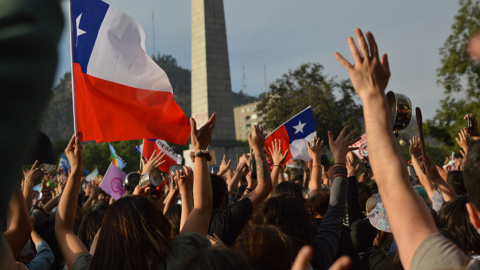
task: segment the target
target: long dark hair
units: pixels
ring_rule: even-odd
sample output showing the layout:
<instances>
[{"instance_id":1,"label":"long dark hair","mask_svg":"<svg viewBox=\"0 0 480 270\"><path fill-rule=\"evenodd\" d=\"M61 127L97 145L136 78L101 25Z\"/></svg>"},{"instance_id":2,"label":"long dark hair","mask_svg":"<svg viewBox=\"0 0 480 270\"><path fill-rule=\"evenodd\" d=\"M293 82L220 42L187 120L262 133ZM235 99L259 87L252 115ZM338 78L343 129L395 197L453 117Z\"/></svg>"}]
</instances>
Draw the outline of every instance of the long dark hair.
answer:
<instances>
[{"instance_id":1,"label":"long dark hair","mask_svg":"<svg viewBox=\"0 0 480 270\"><path fill-rule=\"evenodd\" d=\"M150 200L137 196L128 196L118 200L108 208L104 218L99 236L97 247L89 269L155 269L157 265L165 259L170 249L170 225L161 212Z\"/></svg>"}]
</instances>

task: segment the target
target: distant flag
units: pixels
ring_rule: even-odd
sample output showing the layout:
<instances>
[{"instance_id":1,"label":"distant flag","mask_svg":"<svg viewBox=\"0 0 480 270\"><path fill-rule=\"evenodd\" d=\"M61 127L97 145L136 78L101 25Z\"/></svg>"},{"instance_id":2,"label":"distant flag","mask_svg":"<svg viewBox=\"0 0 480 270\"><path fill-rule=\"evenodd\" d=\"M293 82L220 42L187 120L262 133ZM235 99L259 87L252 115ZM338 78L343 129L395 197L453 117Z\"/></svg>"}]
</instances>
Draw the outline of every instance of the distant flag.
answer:
<instances>
[{"instance_id":1,"label":"distant flag","mask_svg":"<svg viewBox=\"0 0 480 270\"><path fill-rule=\"evenodd\" d=\"M142 155L148 162L154 150L156 150L157 155L160 151L165 153L164 160L166 162L159 167L160 171L169 172L170 165L178 164L182 164L182 157L174 152L174 151L168 144L168 143L162 140L157 140L145 139L143 144Z\"/></svg>"},{"instance_id":2,"label":"distant flag","mask_svg":"<svg viewBox=\"0 0 480 270\"><path fill-rule=\"evenodd\" d=\"M364 159L368 160L367 140L366 135L366 134L363 134L360 139L360 140L349 146L352 147L358 147L358 149L352 151L358 158L362 160Z\"/></svg>"},{"instance_id":3,"label":"distant flag","mask_svg":"<svg viewBox=\"0 0 480 270\"><path fill-rule=\"evenodd\" d=\"M275 130L266 137L265 148L268 153L268 147L271 147L272 142L276 139L282 141L282 152L285 152L286 148L290 150L285 161L292 159L298 159L306 161L311 159L308 153L307 140L311 143L316 134L316 126L311 108L310 106L293 117Z\"/></svg>"},{"instance_id":4,"label":"distant flag","mask_svg":"<svg viewBox=\"0 0 480 270\"><path fill-rule=\"evenodd\" d=\"M117 167L121 169L125 168L126 164L126 163L121 157L117 155L115 150L111 144L109 144L111 159L112 161Z\"/></svg>"},{"instance_id":5,"label":"distant flag","mask_svg":"<svg viewBox=\"0 0 480 270\"><path fill-rule=\"evenodd\" d=\"M111 163L100 185L101 189L110 195L116 200L120 199L126 191L123 185L125 177L126 177L126 173L124 172L112 163Z\"/></svg>"},{"instance_id":6,"label":"distant flag","mask_svg":"<svg viewBox=\"0 0 480 270\"><path fill-rule=\"evenodd\" d=\"M92 172L85 177L86 181L89 182L93 180L93 179L99 175L98 169L96 167Z\"/></svg>"},{"instance_id":7,"label":"distant flag","mask_svg":"<svg viewBox=\"0 0 480 270\"><path fill-rule=\"evenodd\" d=\"M286 167L290 168L301 169L302 167L301 161L299 160L290 159L286 164ZM283 142L282 144L282 148L283 148ZM284 152L286 151L282 149L283 151Z\"/></svg>"},{"instance_id":8,"label":"distant flag","mask_svg":"<svg viewBox=\"0 0 480 270\"><path fill-rule=\"evenodd\" d=\"M134 147L135 151L139 154L142 155L143 144L139 145Z\"/></svg>"},{"instance_id":9,"label":"distant flag","mask_svg":"<svg viewBox=\"0 0 480 270\"><path fill-rule=\"evenodd\" d=\"M173 143L185 145L189 138L190 132L189 121L182 110L173 99L173 92L172 87L166 74L147 54L145 50L145 34L140 24L128 15L104 2L99 0L71 0L71 40L73 57L72 62L74 109L74 123L75 131L82 141L94 140L98 142L120 141L147 138L160 138Z\"/></svg>"},{"instance_id":10,"label":"distant flag","mask_svg":"<svg viewBox=\"0 0 480 270\"><path fill-rule=\"evenodd\" d=\"M84 168L83 170L84 174L88 175L91 173L89 171Z\"/></svg>"},{"instance_id":11,"label":"distant flag","mask_svg":"<svg viewBox=\"0 0 480 270\"><path fill-rule=\"evenodd\" d=\"M66 156L63 154L61 154L59 165L58 164L59 169L62 169L62 173L65 174L67 174L69 169L70 169L70 165L68 160Z\"/></svg>"}]
</instances>

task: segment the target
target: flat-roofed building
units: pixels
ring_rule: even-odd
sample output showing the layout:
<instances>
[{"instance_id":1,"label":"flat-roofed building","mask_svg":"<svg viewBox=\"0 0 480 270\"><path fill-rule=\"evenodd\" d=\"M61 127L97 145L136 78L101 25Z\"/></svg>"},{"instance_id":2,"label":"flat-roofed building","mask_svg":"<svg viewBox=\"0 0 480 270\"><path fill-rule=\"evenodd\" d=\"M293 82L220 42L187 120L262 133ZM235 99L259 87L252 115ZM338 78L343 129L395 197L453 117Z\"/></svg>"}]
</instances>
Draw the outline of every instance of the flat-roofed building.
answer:
<instances>
[{"instance_id":1,"label":"flat-roofed building","mask_svg":"<svg viewBox=\"0 0 480 270\"><path fill-rule=\"evenodd\" d=\"M257 105L261 103L259 101L257 102L251 103L240 106L234 108L234 118L235 126L236 140L248 140L248 135L253 129L253 125L263 125L263 114L261 111L257 111Z\"/></svg>"}]
</instances>

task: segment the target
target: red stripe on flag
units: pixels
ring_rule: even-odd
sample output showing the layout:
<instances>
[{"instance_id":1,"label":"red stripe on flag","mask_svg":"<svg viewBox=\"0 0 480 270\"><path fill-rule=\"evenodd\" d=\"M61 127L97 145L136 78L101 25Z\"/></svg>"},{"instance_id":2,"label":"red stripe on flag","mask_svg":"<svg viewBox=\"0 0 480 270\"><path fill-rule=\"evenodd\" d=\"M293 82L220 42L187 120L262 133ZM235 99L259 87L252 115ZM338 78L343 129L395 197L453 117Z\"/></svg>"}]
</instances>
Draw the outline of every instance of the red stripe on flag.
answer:
<instances>
[{"instance_id":1,"label":"red stripe on flag","mask_svg":"<svg viewBox=\"0 0 480 270\"><path fill-rule=\"evenodd\" d=\"M265 149L270 156L271 154L268 148L272 149L272 143L276 138L277 140L277 144L279 140L280 141L282 142L282 153L284 153L288 149L290 150L289 138L285 125L283 125L277 129L267 137L266 136L265 143ZM293 157L289 151L284 164L281 166L285 166L286 162L292 158Z\"/></svg>"},{"instance_id":2,"label":"red stripe on flag","mask_svg":"<svg viewBox=\"0 0 480 270\"><path fill-rule=\"evenodd\" d=\"M155 149L156 151L156 156L160 151L155 141L153 141L145 139L143 145L143 147L142 156L146 159L147 163ZM165 163L158 167L161 171L169 173L169 169L171 165L177 164L177 162L165 154L163 160L165 160Z\"/></svg>"},{"instance_id":3,"label":"red stripe on flag","mask_svg":"<svg viewBox=\"0 0 480 270\"><path fill-rule=\"evenodd\" d=\"M74 64L77 128L81 141L88 141L93 140L100 142L130 140L146 138L159 138L172 143L185 145L189 139L190 131L189 121L182 110L175 102L172 93L139 89L96 78L82 72L79 64Z\"/></svg>"}]
</instances>

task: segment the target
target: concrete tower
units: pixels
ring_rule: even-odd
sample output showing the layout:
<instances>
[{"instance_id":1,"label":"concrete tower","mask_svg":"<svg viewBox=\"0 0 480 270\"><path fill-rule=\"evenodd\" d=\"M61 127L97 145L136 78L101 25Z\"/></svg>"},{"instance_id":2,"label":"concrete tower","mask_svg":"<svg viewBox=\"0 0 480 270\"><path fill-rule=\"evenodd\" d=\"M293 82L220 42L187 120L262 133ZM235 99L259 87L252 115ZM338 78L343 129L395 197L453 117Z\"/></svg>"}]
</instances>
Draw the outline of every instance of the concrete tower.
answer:
<instances>
[{"instance_id":1,"label":"concrete tower","mask_svg":"<svg viewBox=\"0 0 480 270\"><path fill-rule=\"evenodd\" d=\"M192 34L191 38L192 46L192 71L191 75L192 83L192 115L196 120L200 128L214 111L218 114L211 144L209 149L216 150L217 166L224 154L236 164L236 154L241 153L245 150L241 147L237 147L237 142L235 140L235 131L231 85L227 42L225 20L223 0L192 0Z\"/></svg>"}]
</instances>

